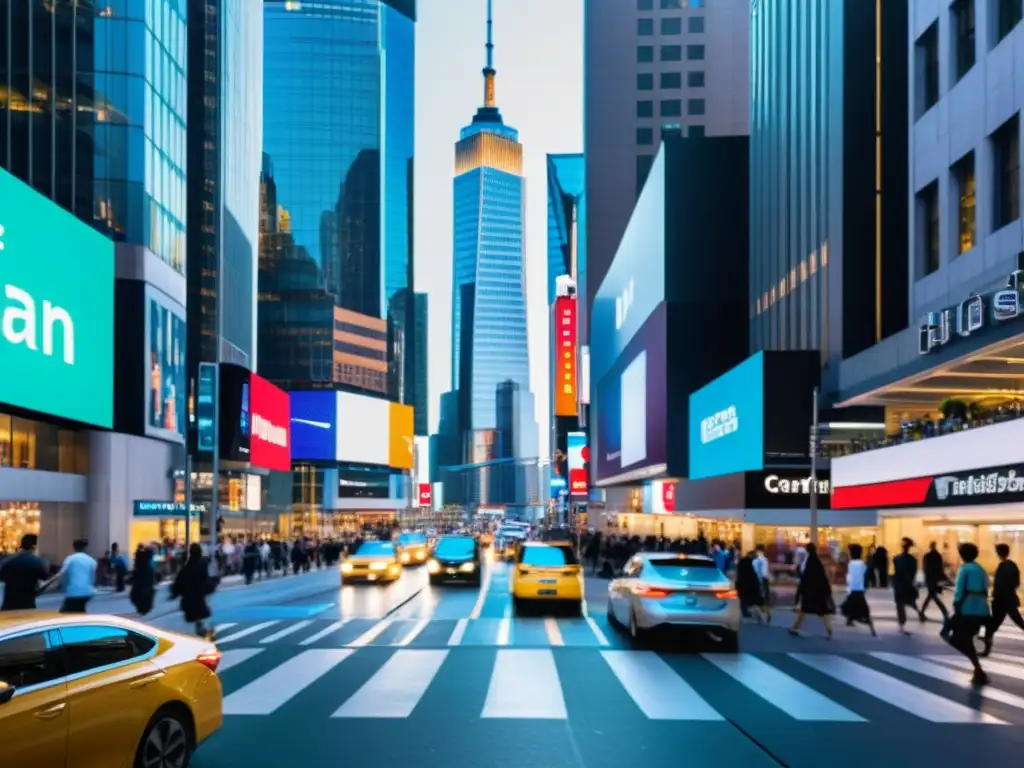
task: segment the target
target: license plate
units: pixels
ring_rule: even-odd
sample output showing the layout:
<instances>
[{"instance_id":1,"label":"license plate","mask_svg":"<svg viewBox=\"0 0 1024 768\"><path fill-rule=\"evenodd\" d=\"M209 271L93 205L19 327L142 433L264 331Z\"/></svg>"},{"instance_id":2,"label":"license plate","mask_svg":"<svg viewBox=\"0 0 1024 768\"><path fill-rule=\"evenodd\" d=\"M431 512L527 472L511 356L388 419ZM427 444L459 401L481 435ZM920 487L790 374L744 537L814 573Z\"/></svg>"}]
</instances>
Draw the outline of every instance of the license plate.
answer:
<instances>
[{"instance_id":1,"label":"license plate","mask_svg":"<svg viewBox=\"0 0 1024 768\"><path fill-rule=\"evenodd\" d=\"M378 578L376 577L378 576L371 574L367 576L367 579L370 581L374 581Z\"/></svg>"},{"instance_id":2,"label":"license plate","mask_svg":"<svg viewBox=\"0 0 1024 768\"><path fill-rule=\"evenodd\" d=\"M455 574L455 569L451 568L450 568L446 570L447 574Z\"/></svg>"},{"instance_id":3,"label":"license plate","mask_svg":"<svg viewBox=\"0 0 1024 768\"><path fill-rule=\"evenodd\" d=\"M557 594L557 590L553 589L542 589L537 593L542 596L552 596Z\"/></svg>"},{"instance_id":4,"label":"license plate","mask_svg":"<svg viewBox=\"0 0 1024 768\"><path fill-rule=\"evenodd\" d=\"M555 579L541 579L539 583L547 585L553 584L557 583Z\"/></svg>"}]
</instances>

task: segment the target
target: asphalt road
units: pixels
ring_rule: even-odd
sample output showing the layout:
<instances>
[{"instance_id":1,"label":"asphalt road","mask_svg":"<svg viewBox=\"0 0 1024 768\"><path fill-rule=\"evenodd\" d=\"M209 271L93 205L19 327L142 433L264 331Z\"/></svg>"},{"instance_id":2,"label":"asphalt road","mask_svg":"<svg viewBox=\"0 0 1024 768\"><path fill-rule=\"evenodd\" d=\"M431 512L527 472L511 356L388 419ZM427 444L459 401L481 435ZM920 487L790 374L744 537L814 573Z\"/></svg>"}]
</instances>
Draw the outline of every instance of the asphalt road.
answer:
<instances>
[{"instance_id":1,"label":"asphalt road","mask_svg":"<svg viewBox=\"0 0 1024 768\"><path fill-rule=\"evenodd\" d=\"M651 768L696 764L729 766L904 766L909 757L936 765L987 764L1019 759L1024 736L1024 632L1004 629L988 667L993 685L972 690L963 660L937 639L938 623L913 626L912 636L898 635L884 592L873 597L881 637L872 638L865 629L838 627L834 641L825 640L820 623L808 619L805 637L793 638L785 631L793 615L780 611L770 626L744 625L739 656L720 656L705 642L668 642L652 649L636 649L606 620L603 581L588 581L587 613L583 618L511 616L507 566L489 566L482 588L430 588L422 571L409 569L395 586L341 586L335 569L243 587L225 586L214 598L225 705L225 727L196 753L194 767L299 765L311 768L343 765L490 768L619 768L626 763ZM166 628L185 629L176 612L150 618Z\"/></svg>"}]
</instances>

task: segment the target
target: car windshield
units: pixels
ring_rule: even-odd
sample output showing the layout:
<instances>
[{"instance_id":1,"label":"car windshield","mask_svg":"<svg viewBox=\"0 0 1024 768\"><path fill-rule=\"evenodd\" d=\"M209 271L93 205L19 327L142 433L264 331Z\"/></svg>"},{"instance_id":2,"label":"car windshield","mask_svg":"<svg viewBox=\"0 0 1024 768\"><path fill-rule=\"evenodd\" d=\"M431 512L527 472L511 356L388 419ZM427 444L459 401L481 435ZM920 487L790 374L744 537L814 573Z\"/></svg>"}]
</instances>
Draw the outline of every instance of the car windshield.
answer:
<instances>
[{"instance_id":1,"label":"car windshield","mask_svg":"<svg viewBox=\"0 0 1024 768\"><path fill-rule=\"evenodd\" d=\"M408 547L409 546L425 546L427 542L425 534L414 532L400 534L397 539L399 545Z\"/></svg>"},{"instance_id":2,"label":"car windshield","mask_svg":"<svg viewBox=\"0 0 1024 768\"><path fill-rule=\"evenodd\" d=\"M365 542L361 544L355 553L355 555L363 557L375 556L384 557L394 557L394 545L390 542L371 541L373 542Z\"/></svg>"},{"instance_id":3,"label":"car windshield","mask_svg":"<svg viewBox=\"0 0 1024 768\"><path fill-rule=\"evenodd\" d=\"M710 561L683 557L673 557L669 558L650 558L645 574L649 571L658 578L670 581L712 583L726 580L725 576L718 568L715 563Z\"/></svg>"},{"instance_id":4,"label":"car windshield","mask_svg":"<svg viewBox=\"0 0 1024 768\"><path fill-rule=\"evenodd\" d=\"M435 548L435 556L440 558L449 559L454 559L469 558L474 555L476 544L472 538L464 537L444 537L439 540Z\"/></svg>"},{"instance_id":5,"label":"car windshield","mask_svg":"<svg viewBox=\"0 0 1024 768\"><path fill-rule=\"evenodd\" d=\"M499 536L508 539L520 539L525 538L526 534L523 530L514 528L506 528L499 531Z\"/></svg>"},{"instance_id":6,"label":"car windshield","mask_svg":"<svg viewBox=\"0 0 1024 768\"><path fill-rule=\"evenodd\" d=\"M521 551L520 562L525 565L540 567L560 567L578 564L575 553L570 546L547 546L527 545Z\"/></svg>"}]
</instances>

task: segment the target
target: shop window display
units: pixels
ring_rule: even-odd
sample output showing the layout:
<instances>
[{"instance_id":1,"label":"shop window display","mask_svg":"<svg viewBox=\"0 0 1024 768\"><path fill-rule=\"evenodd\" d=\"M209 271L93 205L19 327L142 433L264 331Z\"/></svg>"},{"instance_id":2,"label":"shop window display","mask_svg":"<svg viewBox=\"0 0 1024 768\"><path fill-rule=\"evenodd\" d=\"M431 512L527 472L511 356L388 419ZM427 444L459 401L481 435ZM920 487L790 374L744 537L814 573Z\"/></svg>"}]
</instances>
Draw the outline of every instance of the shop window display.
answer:
<instances>
[{"instance_id":1,"label":"shop window display","mask_svg":"<svg viewBox=\"0 0 1024 768\"><path fill-rule=\"evenodd\" d=\"M0 502L0 556L10 554L18 550L22 536L29 534L40 535L40 511L37 505L29 503Z\"/></svg>"}]
</instances>

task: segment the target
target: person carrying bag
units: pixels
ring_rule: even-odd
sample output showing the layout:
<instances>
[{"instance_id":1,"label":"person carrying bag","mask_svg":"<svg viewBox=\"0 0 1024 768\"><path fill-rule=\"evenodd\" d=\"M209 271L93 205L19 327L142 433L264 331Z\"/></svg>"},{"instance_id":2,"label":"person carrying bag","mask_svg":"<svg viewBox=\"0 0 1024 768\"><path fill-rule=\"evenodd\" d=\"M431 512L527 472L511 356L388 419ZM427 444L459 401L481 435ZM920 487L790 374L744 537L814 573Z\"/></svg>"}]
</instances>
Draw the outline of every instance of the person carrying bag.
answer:
<instances>
[{"instance_id":1,"label":"person carrying bag","mask_svg":"<svg viewBox=\"0 0 1024 768\"><path fill-rule=\"evenodd\" d=\"M989 586L988 574L976 561L979 549L972 543L964 543L959 546L959 553L963 563L956 576L953 610L948 626L944 627L943 635L951 647L963 654L971 663L974 669L973 680L974 685L984 685L988 683L988 676L981 667L979 657L974 641L983 626L987 625L989 618L988 594Z\"/></svg>"}]
</instances>

